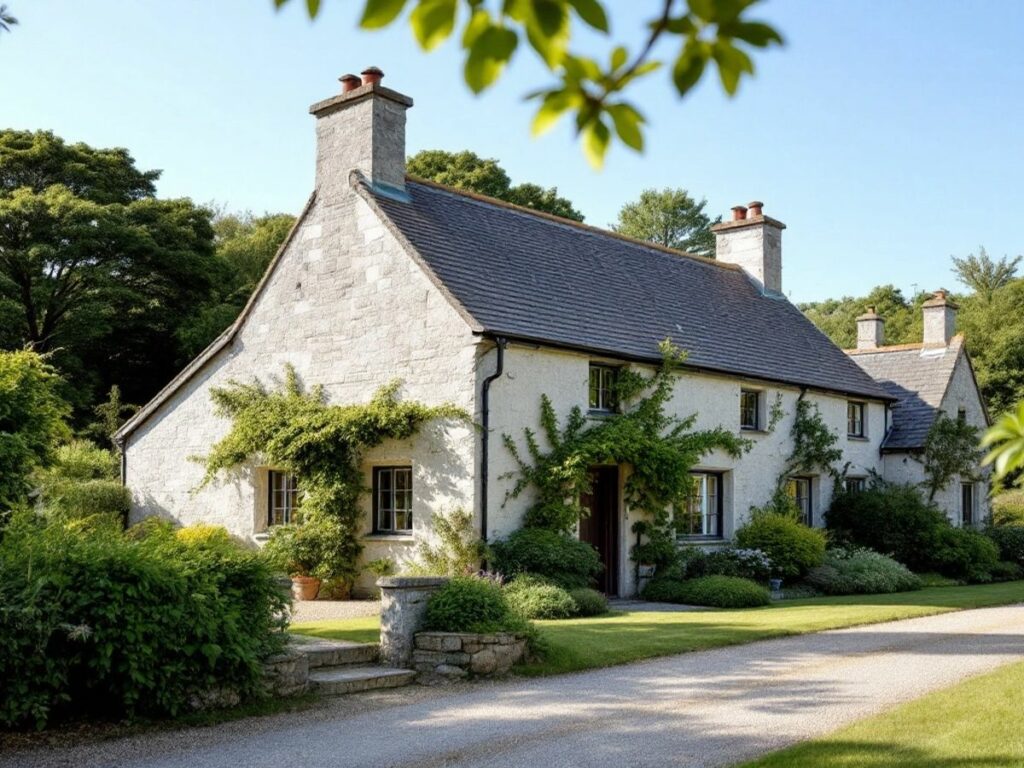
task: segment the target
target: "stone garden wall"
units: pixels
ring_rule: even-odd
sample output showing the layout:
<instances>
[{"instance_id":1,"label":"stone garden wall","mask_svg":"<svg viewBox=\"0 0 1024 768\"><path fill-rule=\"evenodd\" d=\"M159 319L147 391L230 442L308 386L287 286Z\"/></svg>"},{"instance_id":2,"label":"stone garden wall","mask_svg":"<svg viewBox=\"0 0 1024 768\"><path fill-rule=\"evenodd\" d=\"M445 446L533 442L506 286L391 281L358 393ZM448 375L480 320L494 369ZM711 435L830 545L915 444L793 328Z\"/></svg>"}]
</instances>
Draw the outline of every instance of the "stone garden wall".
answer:
<instances>
[{"instance_id":1,"label":"stone garden wall","mask_svg":"<svg viewBox=\"0 0 1024 768\"><path fill-rule=\"evenodd\" d=\"M480 677L496 676L508 673L512 666L525 656L527 643L526 639L511 633L482 634L438 632L420 632L415 635L415 647L412 655L413 667L418 673L417 681L423 684L435 684L455 681L469 676Z\"/></svg>"}]
</instances>

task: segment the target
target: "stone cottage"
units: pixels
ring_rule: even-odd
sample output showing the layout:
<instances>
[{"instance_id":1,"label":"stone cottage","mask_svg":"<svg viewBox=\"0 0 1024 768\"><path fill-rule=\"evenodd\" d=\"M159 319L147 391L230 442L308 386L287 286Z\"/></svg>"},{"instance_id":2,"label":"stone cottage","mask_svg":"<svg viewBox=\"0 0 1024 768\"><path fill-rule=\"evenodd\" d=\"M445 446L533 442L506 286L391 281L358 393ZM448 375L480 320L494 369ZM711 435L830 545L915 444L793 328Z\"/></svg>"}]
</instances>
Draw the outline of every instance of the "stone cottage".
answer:
<instances>
[{"instance_id":1,"label":"stone cottage","mask_svg":"<svg viewBox=\"0 0 1024 768\"><path fill-rule=\"evenodd\" d=\"M766 503L791 451L790 428L798 399L810 399L840 438L849 483L858 484L891 464L882 450L890 424L889 406L901 399L820 333L782 294L782 223L764 214L761 202L734 208L732 221L716 226L717 261L694 257L528 209L405 176L405 125L412 99L382 85L380 70L342 78L343 92L311 106L317 137L315 190L251 299L235 323L123 427L118 436L124 448L124 479L133 495L132 520L155 514L187 524L200 521L222 524L241 538L260 540L271 526L289 520L300 496L301 481L272 466L252 465L197 492L203 468L188 457L205 454L230 426L211 412L210 389L235 380L268 380L290 363L307 385L320 384L331 402L364 402L379 385L400 377L403 397L433 404L452 402L472 414L483 429L448 422L370 451L365 464L365 559L409 557L419 536L430 536L432 513L459 507L473 512L481 533L491 541L517 529L530 499L505 500L514 463L499 438L538 425L540 398L546 393L560 416L580 405L596 420L615 409L609 388L622 366L651 367L661 362L657 343L667 337L689 353L670 407L681 416L697 415L697 428L725 427L749 438L753 448L740 459L711 453L694 470L694 494L687 515L686 539L709 544L728 540L753 505ZM637 572L630 558L632 513L622 498L629 467L593 467L592 513L579 534L597 547L606 565L603 589L610 594L633 594ZM809 525L820 525L834 486L827 473L788 478L787 486Z\"/></svg>"},{"instance_id":2,"label":"stone cottage","mask_svg":"<svg viewBox=\"0 0 1024 768\"><path fill-rule=\"evenodd\" d=\"M991 424L962 335L955 334L957 308L943 289L923 303L923 335L921 343L886 346L884 342L884 320L872 309L858 318L857 348L846 352L896 399L891 408L891 426L882 444L882 475L892 482L922 484L926 478L921 457L929 431L939 414L963 420L981 431ZM935 495L935 501L947 514L954 525L973 526L980 524L990 514L988 470L977 467L974 472L960 477Z\"/></svg>"}]
</instances>

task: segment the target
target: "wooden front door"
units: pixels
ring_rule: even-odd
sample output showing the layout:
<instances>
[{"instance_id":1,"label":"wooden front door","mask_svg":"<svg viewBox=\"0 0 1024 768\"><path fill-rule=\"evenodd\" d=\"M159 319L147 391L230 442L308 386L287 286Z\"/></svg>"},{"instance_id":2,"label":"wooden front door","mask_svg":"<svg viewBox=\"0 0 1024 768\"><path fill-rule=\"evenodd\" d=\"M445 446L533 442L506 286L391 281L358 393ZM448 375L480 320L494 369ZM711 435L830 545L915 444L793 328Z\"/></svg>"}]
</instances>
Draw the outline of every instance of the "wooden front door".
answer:
<instances>
[{"instance_id":1,"label":"wooden front door","mask_svg":"<svg viewBox=\"0 0 1024 768\"><path fill-rule=\"evenodd\" d=\"M605 569L598 579L598 589L610 596L618 595L619 549L619 472L617 466L610 467L596 467L591 470L591 492L583 496L581 500L582 506L589 510L589 514L581 518L579 534L581 540L591 544L598 552Z\"/></svg>"}]
</instances>

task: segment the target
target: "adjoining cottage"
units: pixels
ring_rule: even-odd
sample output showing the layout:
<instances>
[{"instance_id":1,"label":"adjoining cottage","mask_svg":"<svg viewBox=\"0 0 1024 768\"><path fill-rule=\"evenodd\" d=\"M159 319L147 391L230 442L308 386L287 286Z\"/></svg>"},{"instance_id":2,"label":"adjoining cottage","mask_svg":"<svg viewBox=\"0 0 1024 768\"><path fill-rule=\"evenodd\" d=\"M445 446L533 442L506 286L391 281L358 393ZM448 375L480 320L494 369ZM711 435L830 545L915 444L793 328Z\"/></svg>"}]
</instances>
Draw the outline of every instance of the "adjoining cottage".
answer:
<instances>
[{"instance_id":1,"label":"adjoining cottage","mask_svg":"<svg viewBox=\"0 0 1024 768\"><path fill-rule=\"evenodd\" d=\"M430 535L432 513L459 507L472 511L483 535L493 540L518 529L530 498L506 499L515 465L499 438L538 428L540 396L547 394L559 416L580 405L596 420L615 410L611 385L623 366L657 366L660 341L667 338L689 353L670 407L680 416L697 415L696 429L724 427L750 438L752 449L740 458L708 454L695 470L694 496L685 514L685 539L710 545L728 540L752 507L769 501L792 449L790 430L799 399L809 400L840 438L847 483L856 486L875 473L887 476L898 460L883 452L890 423L889 406L903 399L834 345L782 295L782 223L766 215L760 202L734 208L732 220L715 227L717 261L694 257L510 204L408 178L405 172L405 121L413 99L381 85L382 72L372 67L359 79L343 78L344 92L311 106L317 134L316 189L239 319L120 430L134 521L149 515L222 524L238 536L258 541L270 527L291 520L302 480L257 463L197 491L204 469L188 457L205 454L230 426L213 413L209 391L232 380L270 379L290 363L305 383L321 385L331 402L363 402L379 386L398 377L402 396L429 404L453 402L487 429L449 423L371 450L365 464L365 559L410 557L418 537ZM630 559L632 514L622 498L627 466L593 467L594 484L580 536L597 547L606 566L603 590L612 595L634 593L637 569ZM824 472L787 478L787 486L808 525L821 525L835 481Z\"/></svg>"},{"instance_id":2,"label":"adjoining cottage","mask_svg":"<svg viewBox=\"0 0 1024 768\"><path fill-rule=\"evenodd\" d=\"M884 320L872 308L858 319L857 348L846 352L896 399L891 409L891 427L882 445L883 477L894 482L920 484L926 481L922 456L927 436L940 413L964 421L980 430L989 426L990 421L962 336L955 333L957 307L943 289L923 303L923 337L921 343L886 346L884 342ZM988 472L978 467L973 473L961 476L935 496L935 502L944 510L955 525L976 526L990 514Z\"/></svg>"}]
</instances>

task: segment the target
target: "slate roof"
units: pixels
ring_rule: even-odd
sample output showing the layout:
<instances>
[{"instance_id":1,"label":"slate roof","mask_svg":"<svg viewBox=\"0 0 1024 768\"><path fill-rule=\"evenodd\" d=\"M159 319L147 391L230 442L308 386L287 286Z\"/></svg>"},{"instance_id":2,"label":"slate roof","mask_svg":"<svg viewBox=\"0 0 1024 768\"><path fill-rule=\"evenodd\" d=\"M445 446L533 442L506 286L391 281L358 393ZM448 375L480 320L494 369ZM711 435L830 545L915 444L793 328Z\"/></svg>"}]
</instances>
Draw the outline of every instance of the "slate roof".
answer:
<instances>
[{"instance_id":1,"label":"slate roof","mask_svg":"<svg viewBox=\"0 0 1024 768\"><path fill-rule=\"evenodd\" d=\"M405 185L410 200L399 200L362 183L363 192L403 236L480 332L637 360L659 360L658 342L667 337L688 352L689 367L886 400L892 397L784 298L765 296L740 268L678 253L438 185L412 180Z\"/></svg>"},{"instance_id":2,"label":"slate roof","mask_svg":"<svg viewBox=\"0 0 1024 768\"><path fill-rule=\"evenodd\" d=\"M952 376L963 346L963 336L955 336L947 347L931 348L918 344L880 348L876 351L850 350L851 359L883 386L897 401L892 407L892 429L882 446L883 450L913 450L923 448L926 436L933 423Z\"/></svg>"}]
</instances>

